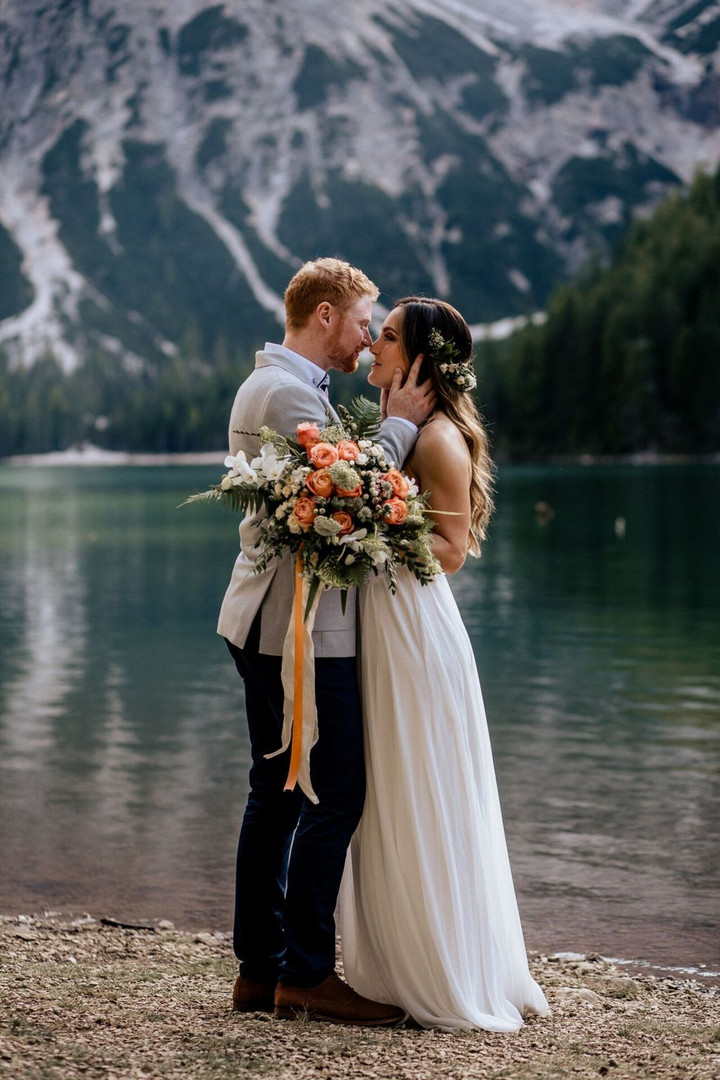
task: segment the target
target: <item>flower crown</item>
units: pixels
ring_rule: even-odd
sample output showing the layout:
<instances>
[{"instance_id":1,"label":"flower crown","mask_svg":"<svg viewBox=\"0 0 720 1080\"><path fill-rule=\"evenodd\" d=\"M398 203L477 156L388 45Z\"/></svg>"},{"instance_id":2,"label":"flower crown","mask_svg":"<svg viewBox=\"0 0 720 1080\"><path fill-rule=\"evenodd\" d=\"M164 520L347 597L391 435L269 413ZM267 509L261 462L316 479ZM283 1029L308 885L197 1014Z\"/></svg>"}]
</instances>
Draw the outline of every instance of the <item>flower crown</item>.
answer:
<instances>
[{"instance_id":1,"label":"flower crown","mask_svg":"<svg viewBox=\"0 0 720 1080\"><path fill-rule=\"evenodd\" d=\"M460 350L452 341L444 339L442 335L437 329L432 328L428 336L428 347L426 356L435 361L444 380L464 392L472 391L478 385L471 358L463 362L460 358Z\"/></svg>"}]
</instances>

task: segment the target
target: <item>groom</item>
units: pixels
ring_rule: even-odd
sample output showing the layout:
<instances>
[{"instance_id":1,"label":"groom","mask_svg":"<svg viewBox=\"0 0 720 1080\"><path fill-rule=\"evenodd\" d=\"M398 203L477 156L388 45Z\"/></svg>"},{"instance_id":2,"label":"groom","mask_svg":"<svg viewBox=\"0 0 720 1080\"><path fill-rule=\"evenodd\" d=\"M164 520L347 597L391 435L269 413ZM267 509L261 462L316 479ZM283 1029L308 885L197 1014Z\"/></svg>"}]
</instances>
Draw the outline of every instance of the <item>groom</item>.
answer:
<instances>
[{"instance_id":1,"label":"groom","mask_svg":"<svg viewBox=\"0 0 720 1080\"><path fill-rule=\"evenodd\" d=\"M322 593L313 630L319 739L311 754L312 783L320 802L316 806L298 790L283 792L290 751L268 759L265 755L279 748L284 717L280 658L291 612L293 592L292 565L288 555L256 575L253 570L261 513L246 517L240 525L241 548L221 609L217 632L224 637L244 683L252 759L249 794L238 845L234 945L241 969L233 990L233 1007L240 1011L271 1010L283 1018L307 1013L318 1019L366 1026L391 1025L403 1017L402 1010L361 997L335 974L335 908L348 845L362 814L365 786L360 696L356 667L356 597L352 589L343 615L338 589ZM268 344L257 354L255 369L239 388L231 413L229 438L232 455L243 449L250 459L259 453L258 429L264 425L292 438L303 420L325 426L327 409L338 420L327 398L328 371L355 372L360 352L371 344L369 329L377 287L359 270L337 259L321 258L303 265L290 282L285 293L286 327L282 345ZM401 466L414 444L418 425L426 419L435 403L429 385L417 386L417 362L401 389L399 375L385 402L387 414L379 436L389 458Z\"/></svg>"}]
</instances>

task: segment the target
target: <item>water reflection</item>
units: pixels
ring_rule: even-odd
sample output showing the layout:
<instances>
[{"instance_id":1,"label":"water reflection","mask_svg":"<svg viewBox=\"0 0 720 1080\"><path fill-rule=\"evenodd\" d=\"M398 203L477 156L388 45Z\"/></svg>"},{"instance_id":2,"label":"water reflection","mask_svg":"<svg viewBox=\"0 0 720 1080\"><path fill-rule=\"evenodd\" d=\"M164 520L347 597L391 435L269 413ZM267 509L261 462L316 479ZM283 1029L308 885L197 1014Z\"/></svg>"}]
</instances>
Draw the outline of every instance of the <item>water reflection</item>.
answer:
<instances>
[{"instance_id":1,"label":"water reflection","mask_svg":"<svg viewBox=\"0 0 720 1080\"><path fill-rule=\"evenodd\" d=\"M720 694L717 643L720 626L720 470L699 468L617 469L510 469L501 474L499 510L485 554L452 581L478 657L489 714L510 846L528 940L533 945L649 957L658 961L719 963L713 931L713 893L720 880L717 843ZM70 906L132 919L171 917L183 925L229 925L233 850L244 797L247 755L240 687L223 645L214 633L216 614L236 548L235 520L219 511L175 509L186 492L203 488L215 472L201 469L0 470L0 842L4 857L0 911ZM624 536L614 528L618 516L626 521ZM539 501L553 510L537 515Z\"/></svg>"}]
</instances>

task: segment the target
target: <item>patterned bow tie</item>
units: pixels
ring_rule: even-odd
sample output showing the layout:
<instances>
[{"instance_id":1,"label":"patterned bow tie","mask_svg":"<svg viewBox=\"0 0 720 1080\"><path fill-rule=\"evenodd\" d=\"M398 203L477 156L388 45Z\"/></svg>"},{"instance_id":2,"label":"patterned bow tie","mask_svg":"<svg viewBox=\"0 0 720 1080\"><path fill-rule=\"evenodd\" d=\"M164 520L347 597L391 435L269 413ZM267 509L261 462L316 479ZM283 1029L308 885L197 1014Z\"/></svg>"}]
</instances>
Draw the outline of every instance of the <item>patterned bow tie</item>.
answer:
<instances>
[{"instance_id":1,"label":"patterned bow tie","mask_svg":"<svg viewBox=\"0 0 720 1080\"><path fill-rule=\"evenodd\" d=\"M329 393L329 384L330 378L329 373L325 373L325 374L321 380L317 385L317 388L323 392L327 397Z\"/></svg>"}]
</instances>

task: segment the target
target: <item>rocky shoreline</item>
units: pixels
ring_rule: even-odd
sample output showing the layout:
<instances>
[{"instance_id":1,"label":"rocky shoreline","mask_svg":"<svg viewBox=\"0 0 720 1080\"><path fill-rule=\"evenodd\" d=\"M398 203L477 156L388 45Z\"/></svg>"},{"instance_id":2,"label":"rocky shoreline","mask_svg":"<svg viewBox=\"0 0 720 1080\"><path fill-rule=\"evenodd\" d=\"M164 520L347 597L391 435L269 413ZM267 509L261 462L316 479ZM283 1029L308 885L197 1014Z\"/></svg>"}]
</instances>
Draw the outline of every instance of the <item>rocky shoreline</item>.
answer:
<instances>
[{"instance_id":1,"label":"rocky shoreline","mask_svg":"<svg viewBox=\"0 0 720 1080\"><path fill-rule=\"evenodd\" d=\"M0 1075L17 1080L160 1080L248 1080L255 1077L292 1080L392 1077L399 1080L548 1080L555 1078L612 1076L616 1080L712 1080L720 1075L720 994L718 988L693 981L626 973L594 953L577 959L531 954L531 970L545 991L553 1011L548 1018L531 1018L520 1032L510 1035L475 1032L441 1033L412 1027L374 1031L304 1021L286 1022L265 1014L242 1015L231 1012L230 995L236 967L227 935L213 931L181 932L168 922L133 929L108 919L45 912L41 915L0 917Z\"/></svg>"}]
</instances>

